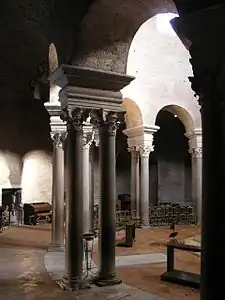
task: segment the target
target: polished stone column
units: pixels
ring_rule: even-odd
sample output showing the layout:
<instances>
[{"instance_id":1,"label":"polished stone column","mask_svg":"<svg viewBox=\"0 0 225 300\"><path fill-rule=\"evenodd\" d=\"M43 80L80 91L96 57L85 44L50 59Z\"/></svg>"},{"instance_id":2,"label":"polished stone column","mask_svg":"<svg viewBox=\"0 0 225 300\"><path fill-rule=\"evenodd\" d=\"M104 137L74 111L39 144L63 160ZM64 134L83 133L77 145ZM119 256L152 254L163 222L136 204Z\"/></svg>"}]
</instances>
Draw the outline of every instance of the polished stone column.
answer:
<instances>
[{"instance_id":1,"label":"polished stone column","mask_svg":"<svg viewBox=\"0 0 225 300\"><path fill-rule=\"evenodd\" d=\"M193 202L195 207L196 215L197 222L201 222L202 204L202 147L197 147L199 148L193 148L191 153L192 157L192 194Z\"/></svg>"},{"instance_id":2,"label":"polished stone column","mask_svg":"<svg viewBox=\"0 0 225 300\"><path fill-rule=\"evenodd\" d=\"M91 230L94 231L94 204L95 200L94 185L94 144L92 143L90 147L89 154L89 167L90 189L89 191L90 203L91 226Z\"/></svg>"},{"instance_id":3,"label":"polished stone column","mask_svg":"<svg viewBox=\"0 0 225 300\"><path fill-rule=\"evenodd\" d=\"M141 169L141 175L140 182L141 180L140 195L140 226L143 227L149 226L149 156L152 149L150 146L140 146Z\"/></svg>"},{"instance_id":4,"label":"polished stone column","mask_svg":"<svg viewBox=\"0 0 225 300\"><path fill-rule=\"evenodd\" d=\"M53 173L52 192L52 239L51 244L49 250L52 251L64 251L64 155L63 144L65 136L65 132L60 132L52 131L51 136L53 140L53 154L52 169Z\"/></svg>"},{"instance_id":5,"label":"polished stone column","mask_svg":"<svg viewBox=\"0 0 225 300\"><path fill-rule=\"evenodd\" d=\"M67 137L65 145L65 167L66 171L65 174L66 210L66 251L65 256L67 273L63 279L59 284L62 288L69 290L75 290L83 287L84 283L82 279L83 267L83 210L82 200L83 198L82 191L83 191L82 184L82 162L83 157L82 153L83 139L83 122L85 118L83 110L79 109L76 109L71 112L66 111L64 118L67 123Z\"/></svg>"},{"instance_id":6,"label":"polished stone column","mask_svg":"<svg viewBox=\"0 0 225 300\"><path fill-rule=\"evenodd\" d=\"M202 130L200 129L194 129L192 133L186 133L185 136L188 137L189 141L189 151L192 157L192 198L193 204L195 208L196 218L197 223L201 222L202 206Z\"/></svg>"},{"instance_id":7,"label":"polished stone column","mask_svg":"<svg viewBox=\"0 0 225 300\"><path fill-rule=\"evenodd\" d=\"M91 186L90 177L90 147L93 140L92 127L93 126L87 125L84 126L83 145L83 169L82 167L83 177L82 183L83 191L83 218L84 226L83 224L84 233L85 233L89 232L92 228L91 221L91 203L90 190Z\"/></svg>"},{"instance_id":8,"label":"polished stone column","mask_svg":"<svg viewBox=\"0 0 225 300\"><path fill-rule=\"evenodd\" d=\"M99 137L99 147L100 181L100 232L99 239L100 261L100 267L98 276L96 279L96 284L100 286L117 284L121 282L116 278L115 261L115 244L116 222L116 168L115 141L117 126L117 115L109 112L104 119L101 113L98 119Z\"/></svg>"},{"instance_id":9,"label":"polished stone column","mask_svg":"<svg viewBox=\"0 0 225 300\"><path fill-rule=\"evenodd\" d=\"M140 183L139 176L139 152L137 149L137 147L131 147L127 149L130 151L131 155L131 209L136 211L136 216L140 217L139 216L139 202L140 196L139 198L140 193L139 188L139 181Z\"/></svg>"}]
</instances>

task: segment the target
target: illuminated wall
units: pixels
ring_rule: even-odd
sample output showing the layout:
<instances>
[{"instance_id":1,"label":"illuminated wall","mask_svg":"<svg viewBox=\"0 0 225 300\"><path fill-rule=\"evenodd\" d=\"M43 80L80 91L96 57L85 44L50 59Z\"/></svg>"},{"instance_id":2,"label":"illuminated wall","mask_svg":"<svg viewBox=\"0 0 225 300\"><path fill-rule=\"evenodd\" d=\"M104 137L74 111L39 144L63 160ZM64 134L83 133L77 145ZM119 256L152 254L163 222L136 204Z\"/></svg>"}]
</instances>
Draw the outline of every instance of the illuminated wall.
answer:
<instances>
[{"instance_id":1,"label":"illuminated wall","mask_svg":"<svg viewBox=\"0 0 225 300\"><path fill-rule=\"evenodd\" d=\"M20 187L21 175L21 157L17 154L6 151L0 151L0 203L1 205L2 197L2 188L13 188Z\"/></svg>"},{"instance_id":2,"label":"illuminated wall","mask_svg":"<svg viewBox=\"0 0 225 300\"><path fill-rule=\"evenodd\" d=\"M26 154L23 159L23 167L21 180L22 194L23 203L42 202L47 202L51 203L52 179L52 156L44 151L33 151Z\"/></svg>"}]
</instances>

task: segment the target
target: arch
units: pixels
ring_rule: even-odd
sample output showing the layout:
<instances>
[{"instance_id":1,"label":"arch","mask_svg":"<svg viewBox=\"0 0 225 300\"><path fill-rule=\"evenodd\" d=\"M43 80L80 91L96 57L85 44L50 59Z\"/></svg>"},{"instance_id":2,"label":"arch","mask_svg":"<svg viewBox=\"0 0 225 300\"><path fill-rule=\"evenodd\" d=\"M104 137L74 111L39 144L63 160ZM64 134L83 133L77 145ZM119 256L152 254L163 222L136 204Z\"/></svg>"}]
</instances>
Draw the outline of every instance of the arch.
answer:
<instances>
[{"instance_id":1,"label":"arch","mask_svg":"<svg viewBox=\"0 0 225 300\"><path fill-rule=\"evenodd\" d=\"M100 0L95 2L94 2L89 11L85 16L81 24L77 43L76 53L74 54L73 63L77 65L82 66L125 73L127 61L130 45L137 31L144 22L157 14L166 12L177 13L177 12L174 2L171 0L166 1L162 0L153 1L145 0L138 1L122 0L115 0L111 1L105 0Z\"/></svg>"},{"instance_id":2,"label":"arch","mask_svg":"<svg viewBox=\"0 0 225 300\"><path fill-rule=\"evenodd\" d=\"M125 98L124 97L122 105L125 112L126 110L125 118L126 126L127 128L131 128L136 127L143 124L143 120L141 111L138 105L132 100L128 98Z\"/></svg>"},{"instance_id":3,"label":"arch","mask_svg":"<svg viewBox=\"0 0 225 300\"><path fill-rule=\"evenodd\" d=\"M168 105L166 106L165 106L158 111L155 122L156 122L158 115L160 111L167 111L174 115L174 117L178 117L183 124L185 128L186 132L193 132L195 127L194 121L191 115L187 110L180 106L176 105Z\"/></svg>"},{"instance_id":4,"label":"arch","mask_svg":"<svg viewBox=\"0 0 225 300\"><path fill-rule=\"evenodd\" d=\"M59 65L58 56L56 48L54 43L51 43L49 46L48 61L49 59L49 74L50 74L56 70Z\"/></svg>"}]
</instances>

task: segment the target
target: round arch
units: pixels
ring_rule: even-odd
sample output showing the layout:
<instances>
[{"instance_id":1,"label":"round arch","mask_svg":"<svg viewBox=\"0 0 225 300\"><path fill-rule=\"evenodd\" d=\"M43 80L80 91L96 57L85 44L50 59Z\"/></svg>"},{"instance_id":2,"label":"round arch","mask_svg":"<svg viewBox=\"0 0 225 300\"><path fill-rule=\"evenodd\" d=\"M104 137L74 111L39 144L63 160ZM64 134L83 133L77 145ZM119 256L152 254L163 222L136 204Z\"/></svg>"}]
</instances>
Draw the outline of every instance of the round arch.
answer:
<instances>
[{"instance_id":1,"label":"round arch","mask_svg":"<svg viewBox=\"0 0 225 300\"><path fill-rule=\"evenodd\" d=\"M193 132L195 127L194 121L191 115L187 110L180 106L176 105L169 105L165 106L158 111L156 118L157 119L159 112L163 110L163 111L167 111L174 115L174 117L178 117L183 124L185 128L186 132Z\"/></svg>"},{"instance_id":2,"label":"round arch","mask_svg":"<svg viewBox=\"0 0 225 300\"><path fill-rule=\"evenodd\" d=\"M124 111L126 111L125 118L126 127L129 128L137 127L138 126L143 124L143 120L141 111L139 107L136 103L136 102L128 98L124 98L123 101L122 106Z\"/></svg>"}]
</instances>

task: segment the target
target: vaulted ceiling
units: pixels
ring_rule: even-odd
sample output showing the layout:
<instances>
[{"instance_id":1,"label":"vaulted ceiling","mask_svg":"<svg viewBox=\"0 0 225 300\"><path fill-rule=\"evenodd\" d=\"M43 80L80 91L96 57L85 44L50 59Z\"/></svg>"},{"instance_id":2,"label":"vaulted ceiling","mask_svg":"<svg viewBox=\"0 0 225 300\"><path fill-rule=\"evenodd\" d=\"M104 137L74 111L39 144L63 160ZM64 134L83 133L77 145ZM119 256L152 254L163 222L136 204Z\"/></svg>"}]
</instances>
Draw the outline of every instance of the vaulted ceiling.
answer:
<instances>
[{"instance_id":1,"label":"vaulted ceiling","mask_svg":"<svg viewBox=\"0 0 225 300\"><path fill-rule=\"evenodd\" d=\"M8 0L6 1L0 1L0 37L1 41L0 54L0 101L10 103L17 100L30 101L33 97L32 93L35 83L35 79L48 72L48 50L49 46L52 42L56 45L60 62L69 63L72 57L72 53L76 50L76 33L79 28L79 24L85 14L92 3L98 0ZM222 0L174 0L181 15L192 11L223 2Z\"/></svg>"}]
</instances>

